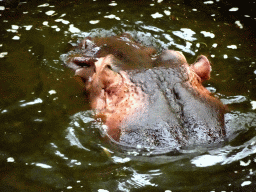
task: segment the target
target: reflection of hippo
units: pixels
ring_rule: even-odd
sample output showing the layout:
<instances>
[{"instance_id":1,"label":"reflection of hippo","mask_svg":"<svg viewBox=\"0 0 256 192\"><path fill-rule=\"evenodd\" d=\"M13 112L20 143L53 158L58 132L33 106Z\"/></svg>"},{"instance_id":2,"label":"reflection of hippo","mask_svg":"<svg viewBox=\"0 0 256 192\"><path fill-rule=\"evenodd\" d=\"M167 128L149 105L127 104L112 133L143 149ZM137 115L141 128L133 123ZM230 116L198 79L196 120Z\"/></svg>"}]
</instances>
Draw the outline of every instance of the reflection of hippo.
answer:
<instances>
[{"instance_id":1,"label":"reflection of hippo","mask_svg":"<svg viewBox=\"0 0 256 192\"><path fill-rule=\"evenodd\" d=\"M70 67L75 70L75 74L84 86L90 100L92 109L96 111L96 118L100 118L107 127L106 133L112 139L122 145L133 147L139 146L143 147L164 148L175 148L189 145L218 142L224 139L225 135L224 122L224 116L225 108L221 102L210 95L209 91L202 86L202 81L209 79L211 67L208 59L204 56L200 56L194 64L189 66L183 54L180 52L169 50L164 51L154 60L147 60L154 51L148 51L149 49L139 47L136 43L119 37L114 40L124 46L119 50L118 46L108 50L103 57L100 55L102 47L89 41L91 43L82 42L82 48L73 52L65 62ZM140 63L148 63L147 69L133 70L121 70L117 71L118 64L121 63L121 67L125 67L126 62L134 61L136 54L140 54ZM108 46L106 38L102 38L102 41L106 41L104 46ZM124 49L131 51L124 54Z\"/></svg>"}]
</instances>

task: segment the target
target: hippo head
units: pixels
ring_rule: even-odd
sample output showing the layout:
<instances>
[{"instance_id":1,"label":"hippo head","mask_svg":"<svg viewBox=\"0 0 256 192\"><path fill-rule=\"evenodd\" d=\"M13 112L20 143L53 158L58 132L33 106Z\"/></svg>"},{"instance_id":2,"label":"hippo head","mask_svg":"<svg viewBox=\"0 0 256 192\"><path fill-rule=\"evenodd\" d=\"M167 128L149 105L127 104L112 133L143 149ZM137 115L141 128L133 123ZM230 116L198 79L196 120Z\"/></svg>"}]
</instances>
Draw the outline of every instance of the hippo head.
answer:
<instances>
[{"instance_id":1,"label":"hippo head","mask_svg":"<svg viewBox=\"0 0 256 192\"><path fill-rule=\"evenodd\" d=\"M122 67L126 60L113 54L108 54L102 57L92 57L81 54L69 58L66 64L75 71L75 77L84 88L89 98L91 108L95 110L96 114L96 119L100 119L108 128L103 132L111 139L120 144L135 147L136 145L173 148L193 144L210 143L221 140L225 136L224 121L224 117L225 107L216 98L212 97L209 91L203 87L202 82L210 78L211 66L209 60L204 56L199 56L195 63L191 65L188 64L183 54L179 51L165 50L154 59L150 61L152 66L151 68L136 70L123 70ZM132 51L137 51L137 48Z\"/></svg>"}]
</instances>

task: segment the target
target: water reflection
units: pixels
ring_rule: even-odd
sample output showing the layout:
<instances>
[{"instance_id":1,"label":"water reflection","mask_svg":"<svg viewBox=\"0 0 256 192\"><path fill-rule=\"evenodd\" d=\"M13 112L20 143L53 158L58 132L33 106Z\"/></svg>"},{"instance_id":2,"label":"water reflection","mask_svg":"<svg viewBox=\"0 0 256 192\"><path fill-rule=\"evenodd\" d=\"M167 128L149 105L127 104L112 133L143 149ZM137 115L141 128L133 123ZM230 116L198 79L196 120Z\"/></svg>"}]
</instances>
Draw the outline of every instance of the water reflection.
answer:
<instances>
[{"instance_id":1,"label":"water reflection","mask_svg":"<svg viewBox=\"0 0 256 192\"><path fill-rule=\"evenodd\" d=\"M39 98L38 98L33 101L28 102L24 102L23 100L19 102L24 103L19 106L23 107L36 104L41 103L43 103L43 100Z\"/></svg>"},{"instance_id":2,"label":"water reflection","mask_svg":"<svg viewBox=\"0 0 256 192\"><path fill-rule=\"evenodd\" d=\"M49 169L53 167L51 166L46 164L40 163L31 163L31 165L36 165L34 166L40 167L45 169Z\"/></svg>"},{"instance_id":3,"label":"water reflection","mask_svg":"<svg viewBox=\"0 0 256 192\"><path fill-rule=\"evenodd\" d=\"M177 36L185 40L189 41L193 41L198 40L192 36L196 34L196 33L190 29L186 28L181 28L180 31L173 31L172 33Z\"/></svg>"},{"instance_id":4,"label":"water reflection","mask_svg":"<svg viewBox=\"0 0 256 192\"><path fill-rule=\"evenodd\" d=\"M124 170L127 171L131 172L131 178L123 182L119 182L118 186L118 190L122 191L126 191L128 192L130 188L138 189L142 188L146 186L159 186L151 181L154 175L161 175L161 173L145 174L143 174L139 173L132 169L125 167L124 166Z\"/></svg>"},{"instance_id":5,"label":"water reflection","mask_svg":"<svg viewBox=\"0 0 256 192\"><path fill-rule=\"evenodd\" d=\"M249 141L238 147L226 146L224 148L216 149L218 150L209 151L209 154L205 155L199 156L191 160L191 163L196 165L198 167L205 167L212 166L218 164L224 165L226 164L230 164L237 161L256 153L256 146L255 144L256 140L256 136ZM243 166L248 166L252 160L248 160L248 163L246 164L242 161L240 161L240 165ZM234 154L234 151L236 151L236 154Z\"/></svg>"}]
</instances>

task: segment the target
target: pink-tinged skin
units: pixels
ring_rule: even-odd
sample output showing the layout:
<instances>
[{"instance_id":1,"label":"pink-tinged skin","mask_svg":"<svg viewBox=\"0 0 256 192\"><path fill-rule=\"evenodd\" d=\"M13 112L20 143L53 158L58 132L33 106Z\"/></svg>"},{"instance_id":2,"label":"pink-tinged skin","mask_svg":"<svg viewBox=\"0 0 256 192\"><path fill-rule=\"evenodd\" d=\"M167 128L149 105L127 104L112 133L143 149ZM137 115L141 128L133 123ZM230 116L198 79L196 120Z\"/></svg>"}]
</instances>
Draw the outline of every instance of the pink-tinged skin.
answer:
<instances>
[{"instance_id":1,"label":"pink-tinged skin","mask_svg":"<svg viewBox=\"0 0 256 192\"><path fill-rule=\"evenodd\" d=\"M134 114L139 113L143 113L143 109L147 104L147 95L138 87L131 82L126 72L122 70L118 73L112 70L114 57L112 54L99 58L96 62L92 63L86 68L77 68L75 71L75 76L82 77L86 92L89 94L89 99L91 103L91 108L96 111L96 118L98 117L102 119L103 123L108 127L107 131L108 135L117 141L119 140L121 124L128 118ZM168 50L166 51L173 55L179 60L176 62L182 62L187 71L189 78L188 83L205 97L211 97L209 91L202 86L201 82L210 78L211 65L205 56L200 56L197 62L192 65L188 65L184 56L181 52ZM72 60L79 60L79 58L75 58Z\"/></svg>"},{"instance_id":2,"label":"pink-tinged skin","mask_svg":"<svg viewBox=\"0 0 256 192\"><path fill-rule=\"evenodd\" d=\"M210 94L210 93L202 84L203 81L211 79L210 78L211 66L209 61L205 56L201 55L200 57L199 55L197 62L191 65L186 64L188 73L189 75L189 81L191 85L194 89L196 89L203 95L207 97L211 97ZM213 96L212 99L216 100L217 101Z\"/></svg>"},{"instance_id":3,"label":"pink-tinged skin","mask_svg":"<svg viewBox=\"0 0 256 192\"><path fill-rule=\"evenodd\" d=\"M90 68L80 68L75 71L75 76L79 76L84 80L85 84L85 89L89 94L89 98L91 106L96 112L96 116L102 119L104 123L108 128L107 132L113 139L118 140L120 133L119 127L123 120L124 120L131 115L138 109L144 105L143 101L146 97L144 93L137 87L131 82L127 76L126 72L122 71L118 73L112 70L112 65L113 55L109 55L101 58L95 62L95 65Z\"/></svg>"},{"instance_id":4,"label":"pink-tinged skin","mask_svg":"<svg viewBox=\"0 0 256 192\"><path fill-rule=\"evenodd\" d=\"M210 78L211 67L210 63L206 57L202 55L199 58L198 56L197 62L196 60L195 64L191 65L191 67L194 71L201 79L202 81L207 80L211 79Z\"/></svg>"}]
</instances>

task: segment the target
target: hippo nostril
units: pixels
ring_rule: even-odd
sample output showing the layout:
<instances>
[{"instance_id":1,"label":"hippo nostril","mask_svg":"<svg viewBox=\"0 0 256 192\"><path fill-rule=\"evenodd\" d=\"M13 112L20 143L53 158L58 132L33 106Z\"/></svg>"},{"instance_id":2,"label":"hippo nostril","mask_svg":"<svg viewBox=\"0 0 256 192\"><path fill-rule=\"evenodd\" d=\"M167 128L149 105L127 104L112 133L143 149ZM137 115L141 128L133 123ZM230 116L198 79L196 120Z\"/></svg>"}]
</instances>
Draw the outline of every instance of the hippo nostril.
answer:
<instances>
[{"instance_id":1,"label":"hippo nostril","mask_svg":"<svg viewBox=\"0 0 256 192\"><path fill-rule=\"evenodd\" d=\"M94 65L95 61L97 61L96 59L88 57L74 57L73 59L73 63L79 66L84 67L90 67Z\"/></svg>"}]
</instances>

